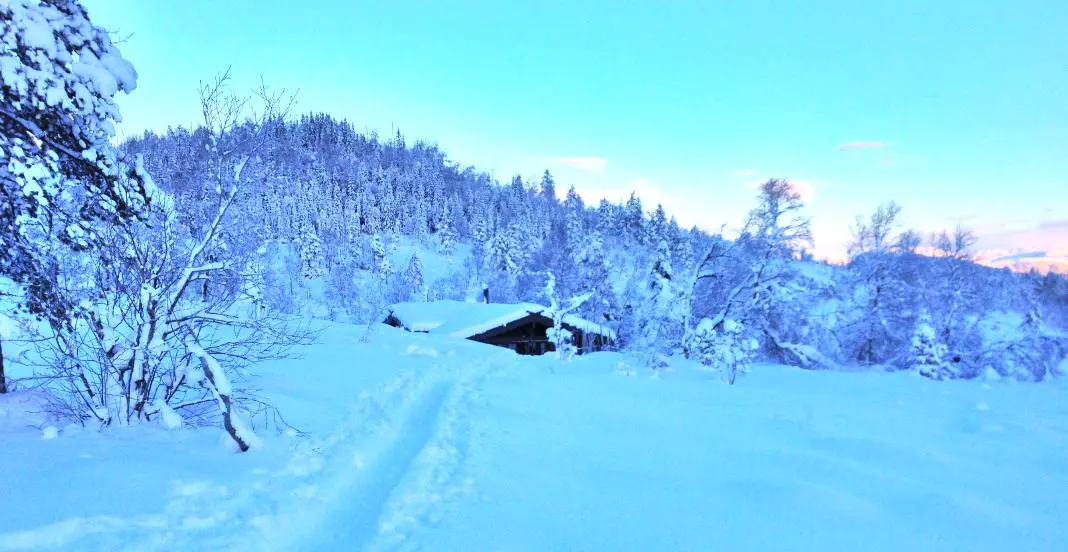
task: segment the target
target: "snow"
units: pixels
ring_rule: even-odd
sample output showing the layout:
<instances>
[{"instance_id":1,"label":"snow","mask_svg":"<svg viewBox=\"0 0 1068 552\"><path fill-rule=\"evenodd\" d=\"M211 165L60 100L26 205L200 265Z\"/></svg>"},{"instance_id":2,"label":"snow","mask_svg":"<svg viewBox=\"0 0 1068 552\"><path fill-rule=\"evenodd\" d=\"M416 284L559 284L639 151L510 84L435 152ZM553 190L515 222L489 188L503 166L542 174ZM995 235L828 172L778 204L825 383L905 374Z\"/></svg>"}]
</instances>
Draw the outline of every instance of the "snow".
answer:
<instances>
[{"instance_id":1,"label":"snow","mask_svg":"<svg viewBox=\"0 0 1068 552\"><path fill-rule=\"evenodd\" d=\"M532 313L539 313L552 317L547 307L531 303L508 304L502 303L482 303L441 300L430 302L418 302L400 303L390 306L389 310L404 326L412 331L444 335L465 339L472 337L522 318ZM582 319L573 315L564 315L563 322L585 332L601 334L614 339L616 334L610 329Z\"/></svg>"},{"instance_id":2,"label":"snow","mask_svg":"<svg viewBox=\"0 0 1068 552\"><path fill-rule=\"evenodd\" d=\"M0 462L5 471L0 513L0 550L206 550L561 550L1068 550L1068 503L1061 490L1068 487L1068 388L1063 381L1038 385L929 380L907 373L812 371L758 363L732 387L690 361L674 358L656 377L621 353L592 353L565 363L441 335L412 333L382 325L363 343L364 327L335 324L299 359L266 363L251 375L255 384L306 437L256 428L264 444L240 456L226 451L221 428L172 431L149 425L106 430L70 427L43 441L49 423L40 393L20 392L0 397Z\"/></svg>"},{"instance_id":3,"label":"snow","mask_svg":"<svg viewBox=\"0 0 1068 552\"><path fill-rule=\"evenodd\" d=\"M154 404L160 413L164 427L168 429L177 429L181 428L184 422L180 414L174 411L165 401L159 400Z\"/></svg>"}]
</instances>

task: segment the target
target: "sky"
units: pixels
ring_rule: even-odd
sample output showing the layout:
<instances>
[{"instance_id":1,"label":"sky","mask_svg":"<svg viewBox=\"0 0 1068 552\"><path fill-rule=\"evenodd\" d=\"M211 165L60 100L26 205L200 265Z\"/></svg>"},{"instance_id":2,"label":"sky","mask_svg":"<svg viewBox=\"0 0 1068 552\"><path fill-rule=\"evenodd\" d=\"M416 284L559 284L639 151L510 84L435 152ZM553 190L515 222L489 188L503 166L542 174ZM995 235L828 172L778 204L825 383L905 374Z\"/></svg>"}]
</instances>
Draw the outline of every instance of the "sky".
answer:
<instances>
[{"instance_id":1,"label":"sky","mask_svg":"<svg viewBox=\"0 0 1068 552\"><path fill-rule=\"evenodd\" d=\"M235 91L249 90L260 83L297 93L297 111L329 113L387 137L399 128L408 140L434 141L453 161L493 171L500 180L552 171L562 194L571 184L590 202L621 199L636 190L648 210L660 203L683 224L711 230L736 227L754 202L756 184L768 178L786 178L798 185L812 218L818 256L842 257L854 218L892 200L903 206L903 225L925 233L961 224L975 231L988 257L1040 250L1068 260L1068 2L1062 0L680 1L667 2L329 1L84 0L93 21L124 39L119 48L139 73L137 89L119 100L124 119L119 133L128 135L198 122L197 85L230 68Z\"/></svg>"}]
</instances>

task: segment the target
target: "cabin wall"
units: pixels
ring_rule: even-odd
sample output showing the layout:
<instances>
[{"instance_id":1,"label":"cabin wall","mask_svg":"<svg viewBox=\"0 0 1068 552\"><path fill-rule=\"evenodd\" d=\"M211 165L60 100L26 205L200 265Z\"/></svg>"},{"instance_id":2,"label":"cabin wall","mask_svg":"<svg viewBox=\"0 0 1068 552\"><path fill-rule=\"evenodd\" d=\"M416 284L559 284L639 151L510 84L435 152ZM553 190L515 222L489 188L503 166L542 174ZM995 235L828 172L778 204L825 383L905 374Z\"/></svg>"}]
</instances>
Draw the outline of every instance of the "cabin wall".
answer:
<instances>
[{"instance_id":1,"label":"cabin wall","mask_svg":"<svg viewBox=\"0 0 1068 552\"><path fill-rule=\"evenodd\" d=\"M515 323L507 325L501 330L473 337L473 340L488 344L510 348L520 354L529 355L539 355L556 349L547 337L547 331L550 326L534 320L524 320L523 323Z\"/></svg>"},{"instance_id":2,"label":"cabin wall","mask_svg":"<svg viewBox=\"0 0 1068 552\"><path fill-rule=\"evenodd\" d=\"M509 348L520 354L529 355L539 355L549 352L555 351L555 347L550 341L547 335L548 330L553 324L552 319L537 313L532 313L525 317L494 329L469 338L474 341ZM574 342L579 354L604 350L611 346L611 341L604 336L588 333L564 323L564 327L572 333ZM389 325L409 329L392 313L383 321Z\"/></svg>"}]
</instances>

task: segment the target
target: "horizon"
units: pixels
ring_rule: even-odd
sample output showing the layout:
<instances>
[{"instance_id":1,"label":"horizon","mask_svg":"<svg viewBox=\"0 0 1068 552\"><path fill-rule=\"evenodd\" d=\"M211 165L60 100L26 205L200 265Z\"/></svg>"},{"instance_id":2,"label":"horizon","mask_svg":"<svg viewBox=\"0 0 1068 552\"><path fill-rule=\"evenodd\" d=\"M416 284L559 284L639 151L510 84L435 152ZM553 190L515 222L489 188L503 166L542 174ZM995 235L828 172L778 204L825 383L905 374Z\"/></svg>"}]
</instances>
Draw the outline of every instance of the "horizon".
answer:
<instances>
[{"instance_id":1,"label":"horizon","mask_svg":"<svg viewBox=\"0 0 1068 552\"><path fill-rule=\"evenodd\" d=\"M296 112L323 112L385 137L398 128L407 138L436 144L451 160L489 172L502 181L517 173L527 179L549 169L563 194L572 185L588 203L622 200L634 191L650 211L659 203L685 227L736 227L752 205L756 183L784 177L796 185L813 220L817 257L844 258L852 220L891 200L903 205L903 225L925 235L960 224L975 231L980 260L1068 268L1068 163L1063 156L1068 132L1068 76L1056 68L1068 42L1057 33L1058 22L1068 22L1068 6L1052 2L986 6L882 3L860 7L829 1L805 8L711 7L698 3L611 9L607 4L537 9L474 3L462 6L276 5L264 11L245 1L199 10L187 4L92 0L85 3L95 22L125 38L119 48L139 72L138 89L117 99L124 116L119 138L176 126L195 126L198 113L196 86L232 66L234 92L250 89L261 78L274 89L299 90Z\"/></svg>"}]
</instances>

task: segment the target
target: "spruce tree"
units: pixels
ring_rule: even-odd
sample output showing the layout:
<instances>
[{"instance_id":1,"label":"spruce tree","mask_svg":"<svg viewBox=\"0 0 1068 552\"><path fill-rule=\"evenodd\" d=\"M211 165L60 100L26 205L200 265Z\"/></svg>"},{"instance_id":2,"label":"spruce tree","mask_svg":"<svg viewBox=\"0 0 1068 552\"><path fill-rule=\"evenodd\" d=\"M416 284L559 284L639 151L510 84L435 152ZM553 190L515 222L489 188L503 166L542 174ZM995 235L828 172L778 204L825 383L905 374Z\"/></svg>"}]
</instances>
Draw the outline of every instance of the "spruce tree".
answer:
<instances>
[{"instance_id":1,"label":"spruce tree","mask_svg":"<svg viewBox=\"0 0 1068 552\"><path fill-rule=\"evenodd\" d=\"M425 299L424 288L423 263L417 253L413 253L403 274L403 280L406 291L409 298L414 297L418 299Z\"/></svg>"},{"instance_id":2,"label":"spruce tree","mask_svg":"<svg viewBox=\"0 0 1068 552\"><path fill-rule=\"evenodd\" d=\"M950 378L953 374L946 360L947 351L946 346L939 341L936 331L932 324L929 316L924 312L919 318L914 328L908 355L908 361L910 368L922 376L935 380L942 380Z\"/></svg>"},{"instance_id":3,"label":"spruce tree","mask_svg":"<svg viewBox=\"0 0 1068 552\"><path fill-rule=\"evenodd\" d=\"M392 273L392 268L387 254L385 245L379 235L375 234L372 238L371 243L371 253L372 257L371 264L371 270L375 275L384 280L388 275Z\"/></svg>"},{"instance_id":4,"label":"spruce tree","mask_svg":"<svg viewBox=\"0 0 1068 552\"><path fill-rule=\"evenodd\" d=\"M322 241L311 225L304 225L299 240L299 253L301 265L301 273L304 279L315 279L323 276L326 272Z\"/></svg>"},{"instance_id":5,"label":"spruce tree","mask_svg":"<svg viewBox=\"0 0 1068 552\"><path fill-rule=\"evenodd\" d=\"M446 202L443 213L439 221L438 229L439 251L444 255L448 257L452 256L456 249L457 233L453 225L450 207Z\"/></svg>"},{"instance_id":6,"label":"spruce tree","mask_svg":"<svg viewBox=\"0 0 1068 552\"><path fill-rule=\"evenodd\" d=\"M544 199L549 201L552 203L556 203L556 192L554 179L548 170L545 170L540 183L540 194Z\"/></svg>"},{"instance_id":7,"label":"spruce tree","mask_svg":"<svg viewBox=\"0 0 1068 552\"><path fill-rule=\"evenodd\" d=\"M631 239L638 243L644 243L647 236L645 228L645 220L641 200L633 192L626 204L624 214L624 230Z\"/></svg>"}]
</instances>

